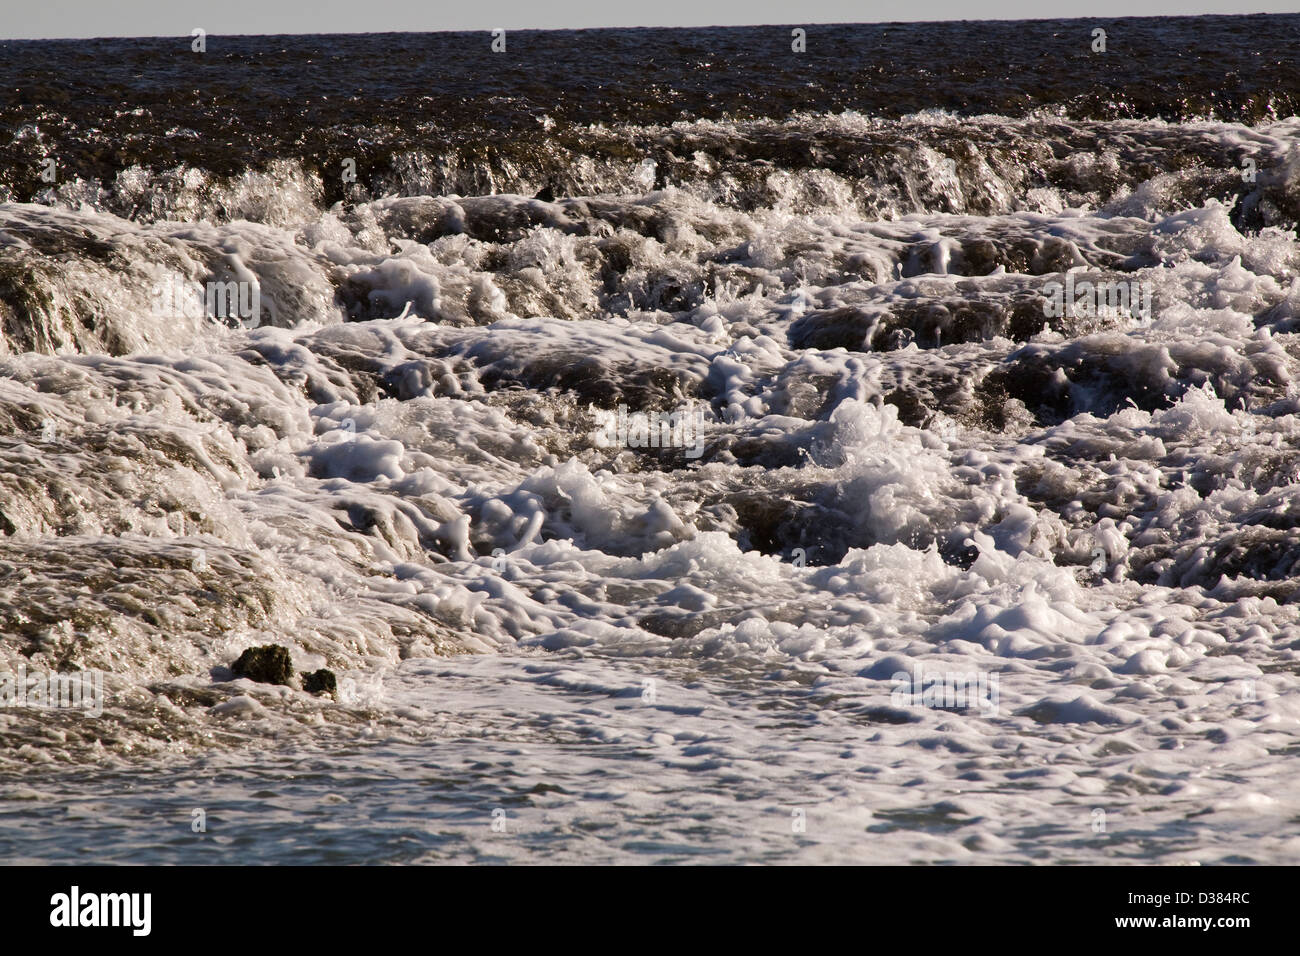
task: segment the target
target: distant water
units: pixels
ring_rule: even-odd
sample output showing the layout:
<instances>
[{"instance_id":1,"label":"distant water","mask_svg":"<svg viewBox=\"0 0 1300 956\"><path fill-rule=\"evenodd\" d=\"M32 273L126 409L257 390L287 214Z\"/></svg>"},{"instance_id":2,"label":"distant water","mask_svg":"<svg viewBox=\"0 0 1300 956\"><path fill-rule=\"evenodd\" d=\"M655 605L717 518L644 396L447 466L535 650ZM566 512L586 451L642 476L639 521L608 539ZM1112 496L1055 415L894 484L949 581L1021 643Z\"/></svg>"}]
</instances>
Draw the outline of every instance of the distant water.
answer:
<instances>
[{"instance_id":1,"label":"distant water","mask_svg":"<svg viewBox=\"0 0 1300 956\"><path fill-rule=\"evenodd\" d=\"M0 860L175 862L1292 862L1300 852L1300 688L1300 338L1299 16L807 27L807 52L792 52L790 28L510 32L500 54L487 33L242 38L83 41L0 41ZM99 675L102 716L5 701L3 678ZM246 647L286 645L297 673L289 687L238 680L229 668ZM307 694L300 675L326 668L338 679L335 697Z\"/></svg>"},{"instance_id":2,"label":"distant water","mask_svg":"<svg viewBox=\"0 0 1300 956\"><path fill-rule=\"evenodd\" d=\"M179 164L224 175L288 159L321 176L328 200L345 198L338 167L345 156L357 159L359 184L373 196L447 188L466 194L495 186L498 192L538 180L571 181L581 160L618 161L632 149L670 160L679 152L647 129L680 121L784 119L793 113L834 114L850 111L891 119L934 108L959 115L1043 113L1070 119L1208 119L1252 123L1294 115L1300 98L1300 72L1295 68L1300 16L1206 17L1196 18L807 26L807 52L794 54L789 27L507 32L505 53L493 54L490 33L374 34L354 36L208 37L206 53L192 53L190 38L0 42L0 129L6 133L0 189L25 202L41 190L39 159L56 153L66 174L110 185L124 167L160 171ZM742 138L730 146L752 161L821 166L795 146L756 148ZM1093 53L1092 29L1108 29L1106 53ZM601 135L591 124L625 129L623 136Z\"/></svg>"}]
</instances>

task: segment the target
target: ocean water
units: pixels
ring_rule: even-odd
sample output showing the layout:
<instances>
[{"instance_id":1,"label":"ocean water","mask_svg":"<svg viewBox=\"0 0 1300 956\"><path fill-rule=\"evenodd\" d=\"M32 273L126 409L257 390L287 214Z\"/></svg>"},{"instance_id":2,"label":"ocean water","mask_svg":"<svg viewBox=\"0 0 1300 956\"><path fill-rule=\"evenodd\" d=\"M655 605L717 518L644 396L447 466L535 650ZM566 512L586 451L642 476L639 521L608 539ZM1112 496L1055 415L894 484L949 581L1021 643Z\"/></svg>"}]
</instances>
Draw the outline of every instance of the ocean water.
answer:
<instances>
[{"instance_id":1,"label":"ocean water","mask_svg":"<svg viewBox=\"0 0 1300 956\"><path fill-rule=\"evenodd\" d=\"M5 862L255 863L1285 863L1300 860L1300 282L1299 16L808 27L806 52L792 51L790 27L509 33L499 54L488 33L234 38L74 41L0 41L0 854ZM270 643L287 648L295 674L285 686L235 676L241 651ZM36 694L52 674L83 683L82 706L51 707ZM304 673L333 672L334 694L304 690Z\"/></svg>"}]
</instances>

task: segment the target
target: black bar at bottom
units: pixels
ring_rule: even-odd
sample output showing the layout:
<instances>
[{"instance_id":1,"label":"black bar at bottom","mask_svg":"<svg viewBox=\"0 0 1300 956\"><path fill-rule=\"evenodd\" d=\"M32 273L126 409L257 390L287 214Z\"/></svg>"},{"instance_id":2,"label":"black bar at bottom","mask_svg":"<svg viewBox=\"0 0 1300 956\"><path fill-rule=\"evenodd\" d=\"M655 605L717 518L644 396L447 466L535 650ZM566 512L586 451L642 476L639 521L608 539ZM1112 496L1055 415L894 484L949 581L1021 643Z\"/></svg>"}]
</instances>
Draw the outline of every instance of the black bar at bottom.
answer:
<instances>
[{"instance_id":1,"label":"black bar at bottom","mask_svg":"<svg viewBox=\"0 0 1300 956\"><path fill-rule=\"evenodd\" d=\"M352 940L372 943L376 938L450 940L463 935L495 945L516 934L521 942L616 942L621 936L695 945L712 938L732 946L752 936L767 945L783 937L808 941L855 926L871 944L983 938L1049 941L1124 941L1181 945L1193 938L1229 947L1272 937L1285 930L1294 871L1283 868L1111 867L730 869L726 874L650 869L553 868L543 874L520 868L196 868L9 868L0 900L6 942L111 939L127 944L248 942L336 947Z\"/></svg>"}]
</instances>

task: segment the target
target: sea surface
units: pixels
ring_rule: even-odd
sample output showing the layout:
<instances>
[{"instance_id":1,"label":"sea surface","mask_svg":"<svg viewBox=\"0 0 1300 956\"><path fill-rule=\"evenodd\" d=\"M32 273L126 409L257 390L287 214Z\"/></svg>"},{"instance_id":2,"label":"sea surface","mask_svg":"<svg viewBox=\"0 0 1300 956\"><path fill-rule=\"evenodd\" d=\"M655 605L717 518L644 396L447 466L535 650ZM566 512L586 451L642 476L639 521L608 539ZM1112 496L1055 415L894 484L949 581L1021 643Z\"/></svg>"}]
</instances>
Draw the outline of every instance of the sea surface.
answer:
<instances>
[{"instance_id":1,"label":"sea surface","mask_svg":"<svg viewBox=\"0 0 1300 956\"><path fill-rule=\"evenodd\" d=\"M0 862L147 863L1290 863L1300 861L1300 111L1300 16L930 24L583 31L479 33L204 38L0 42ZM284 686L236 676L235 659L264 644L286 647L295 673ZM91 682L94 705L52 707L32 693L52 675ZM332 672L335 692L309 693L304 673Z\"/></svg>"}]
</instances>

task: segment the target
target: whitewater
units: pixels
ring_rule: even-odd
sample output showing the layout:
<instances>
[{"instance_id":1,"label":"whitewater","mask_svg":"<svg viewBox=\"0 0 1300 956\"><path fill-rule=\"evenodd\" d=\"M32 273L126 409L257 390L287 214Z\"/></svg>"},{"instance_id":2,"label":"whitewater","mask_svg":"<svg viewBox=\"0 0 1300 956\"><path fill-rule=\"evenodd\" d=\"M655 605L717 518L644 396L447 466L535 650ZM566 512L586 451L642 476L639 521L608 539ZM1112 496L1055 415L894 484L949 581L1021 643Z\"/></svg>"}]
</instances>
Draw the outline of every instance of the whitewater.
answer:
<instances>
[{"instance_id":1,"label":"whitewater","mask_svg":"<svg viewBox=\"0 0 1300 956\"><path fill-rule=\"evenodd\" d=\"M99 674L104 713L0 706L0 858L10 862L1289 863L1300 855L1300 534L1300 240L1300 118L1068 118L1058 112L872 115L849 109L579 127L586 159L564 151L534 169L414 153L400 183L331 202L325 172L293 158L226 175L189 164L127 167L110 180L74 177L0 204L0 672ZM265 305L254 319L176 305L159 291L216 281L251 286ZM1044 309L1066 281L1140 285L1151 309ZM287 685L258 682L231 670L246 648L284 646L295 670ZM649 420L654 446L611 429L620 410ZM304 673L333 673L334 692L304 690Z\"/></svg>"}]
</instances>

